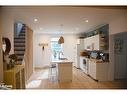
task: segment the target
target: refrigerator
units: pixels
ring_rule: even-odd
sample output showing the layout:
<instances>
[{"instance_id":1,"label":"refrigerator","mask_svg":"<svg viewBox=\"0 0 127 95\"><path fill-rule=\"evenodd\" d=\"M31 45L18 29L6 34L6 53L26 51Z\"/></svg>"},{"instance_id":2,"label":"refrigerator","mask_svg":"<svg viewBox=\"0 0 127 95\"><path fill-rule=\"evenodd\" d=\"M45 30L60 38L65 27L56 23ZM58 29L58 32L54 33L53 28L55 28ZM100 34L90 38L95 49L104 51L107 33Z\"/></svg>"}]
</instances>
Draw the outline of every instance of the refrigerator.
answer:
<instances>
[{"instance_id":1,"label":"refrigerator","mask_svg":"<svg viewBox=\"0 0 127 95\"><path fill-rule=\"evenodd\" d=\"M74 57L75 61L74 62L74 66L79 69L80 67L80 52L83 51L84 51L84 39L77 39L77 41L75 45Z\"/></svg>"}]
</instances>

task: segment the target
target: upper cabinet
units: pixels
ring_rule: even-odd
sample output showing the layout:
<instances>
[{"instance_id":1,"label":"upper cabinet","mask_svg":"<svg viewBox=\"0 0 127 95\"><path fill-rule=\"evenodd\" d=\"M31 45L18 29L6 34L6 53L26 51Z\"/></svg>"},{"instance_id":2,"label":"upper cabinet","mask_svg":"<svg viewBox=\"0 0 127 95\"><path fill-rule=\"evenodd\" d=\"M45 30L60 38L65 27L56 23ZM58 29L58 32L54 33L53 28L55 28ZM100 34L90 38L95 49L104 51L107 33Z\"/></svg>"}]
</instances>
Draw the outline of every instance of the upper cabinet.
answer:
<instances>
[{"instance_id":1,"label":"upper cabinet","mask_svg":"<svg viewBox=\"0 0 127 95\"><path fill-rule=\"evenodd\" d=\"M108 25L104 25L106 26L101 27L94 31L89 32L86 34L86 38L84 38L84 49L92 51L90 50L108 50L108 43L109 39L108 41L109 37L108 34L109 36L108 29Z\"/></svg>"},{"instance_id":2,"label":"upper cabinet","mask_svg":"<svg viewBox=\"0 0 127 95\"><path fill-rule=\"evenodd\" d=\"M95 35L84 39L84 48L87 50L105 50L106 48L106 42L105 38L103 34L97 34L99 35Z\"/></svg>"}]
</instances>

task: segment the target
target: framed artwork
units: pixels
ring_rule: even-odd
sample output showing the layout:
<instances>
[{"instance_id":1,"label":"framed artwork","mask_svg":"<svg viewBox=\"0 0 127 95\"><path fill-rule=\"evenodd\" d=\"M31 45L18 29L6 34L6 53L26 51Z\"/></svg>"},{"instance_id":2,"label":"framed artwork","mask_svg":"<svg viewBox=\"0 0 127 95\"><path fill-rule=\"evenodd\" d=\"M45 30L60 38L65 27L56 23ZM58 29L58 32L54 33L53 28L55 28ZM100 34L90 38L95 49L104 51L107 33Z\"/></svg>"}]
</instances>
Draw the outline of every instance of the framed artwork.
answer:
<instances>
[{"instance_id":1,"label":"framed artwork","mask_svg":"<svg viewBox=\"0 0 127 95\"><path fill-rule=\"evenodd\" d=\"M117 38L115 39L115 43L114 47L115 53L122 53L123 52L124 44L124 40L119 38Z\"/></svg>"}]
</instances>

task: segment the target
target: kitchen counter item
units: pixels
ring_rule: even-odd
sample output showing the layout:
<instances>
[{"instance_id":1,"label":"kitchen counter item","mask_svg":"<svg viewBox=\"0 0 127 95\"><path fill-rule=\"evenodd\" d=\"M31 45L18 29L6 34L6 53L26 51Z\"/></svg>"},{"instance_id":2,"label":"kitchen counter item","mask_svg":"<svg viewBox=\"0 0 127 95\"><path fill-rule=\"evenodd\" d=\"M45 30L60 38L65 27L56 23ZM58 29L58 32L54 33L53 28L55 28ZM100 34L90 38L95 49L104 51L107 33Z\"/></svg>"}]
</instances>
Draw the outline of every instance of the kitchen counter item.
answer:
<instances>
[{"instance_id":1,"label":"kitchen counter item","mask_svg":"<svg viewBox=\"0 0 127 95\"><path fill-rule=\"evenodd\" d=\"M86 51L82 51L81 53L80 51L80 56L88 56L88 53Z\"/></svg>"}]
</instances>

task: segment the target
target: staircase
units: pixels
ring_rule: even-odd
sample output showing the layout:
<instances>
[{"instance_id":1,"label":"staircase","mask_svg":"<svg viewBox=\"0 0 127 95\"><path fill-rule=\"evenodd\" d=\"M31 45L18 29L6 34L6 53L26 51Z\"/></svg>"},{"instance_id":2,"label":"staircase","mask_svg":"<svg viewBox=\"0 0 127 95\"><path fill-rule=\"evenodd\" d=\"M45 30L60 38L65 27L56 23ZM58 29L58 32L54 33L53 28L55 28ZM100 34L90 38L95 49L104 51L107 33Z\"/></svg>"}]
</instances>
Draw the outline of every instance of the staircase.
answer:
<instances>
[{"instance_id":1,"label":"staircase","mask_svg":"<svg viewBox=\"0 0 127 95\"><path fill-rule=\"evenodd\" d=\"M23 58L24 60L25 46L25 24L23 24L23 26L21 30L21 31L18 36L14 37L14 52L18 57L17 65L18 64L22 64Z\"/></svg>"}]
</instances>

